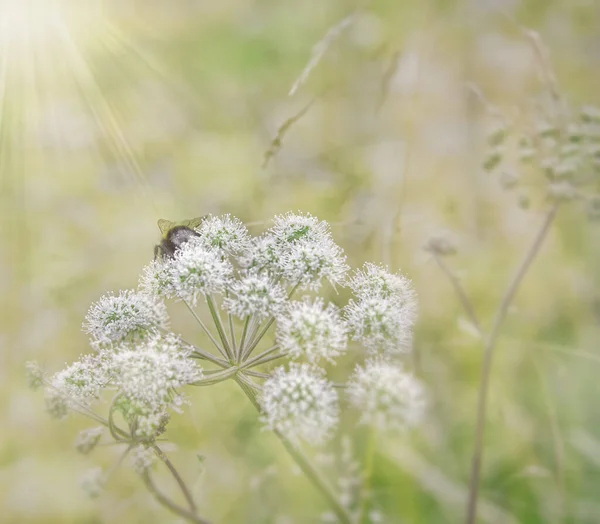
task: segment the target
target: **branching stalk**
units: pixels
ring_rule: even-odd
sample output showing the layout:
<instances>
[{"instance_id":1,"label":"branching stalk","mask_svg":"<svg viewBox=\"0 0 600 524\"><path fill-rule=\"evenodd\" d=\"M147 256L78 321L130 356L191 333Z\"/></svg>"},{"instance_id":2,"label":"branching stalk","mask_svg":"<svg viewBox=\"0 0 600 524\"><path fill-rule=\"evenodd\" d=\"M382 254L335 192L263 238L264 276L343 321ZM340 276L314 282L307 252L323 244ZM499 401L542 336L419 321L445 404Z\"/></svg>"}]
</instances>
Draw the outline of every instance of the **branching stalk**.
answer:
<instances>
[{"instance_id":1,"label":"branching stalk","mask_svg":"<svg viewBox=\"0 0 600 524\"><path fill-rule=\"evenodd\" d=\"M234 357L233 351L227 338L223 324L219 313L215 305L213 297L209 295L206 296L208 306L212 317L216 327L223 346L228 357L230 361L233 361Z\"/></svg>"},{"instance_id":2,"label":"branching stalk","mask_svg":"<svg viewBox=\"0 0 600 524\"><path fill-rule=\"evenodd\" d=\"M522 281L535 257L538 253L556 216L560 205L556 203L549 211L538 233L518 268L497 310L492 327L485 344L478 399L474 448L467 506L466 524L474 524L476 519L481 467L483 451L483 444L487 407L487 400L493 356L500 330L509 308L517 292Z\"/></svg>"},{"instance_id":3,"label":"branching stalk","mask_svg":"<svg viewBox=\"0 0 600 524\"><path fill-rule=\"evenodd\" d=\"M284 434L276 430L274 432L280 440L287 451L306 476L321 493L330 505L332 509L342 524L353 524L353 520L345 508L340 503L333 489L326 480L299 448L292 443ZM248 384L247 379L238 375L235 380L240 386L256 409L260 412L261 408L252 389Z\"/></svg>"},{"instance_id":4,"label":"branching stalk","mask_svg":"<svg viewBox=\"0 0 600 524\"><path fill-rule=\"evenodd\" d=\"M226 353L213 336L204 323L191 306L186 300L183 300L189 310L210 339L221 354L225 359L228 359L228 355Z\"/></svg>"}]
</instances>

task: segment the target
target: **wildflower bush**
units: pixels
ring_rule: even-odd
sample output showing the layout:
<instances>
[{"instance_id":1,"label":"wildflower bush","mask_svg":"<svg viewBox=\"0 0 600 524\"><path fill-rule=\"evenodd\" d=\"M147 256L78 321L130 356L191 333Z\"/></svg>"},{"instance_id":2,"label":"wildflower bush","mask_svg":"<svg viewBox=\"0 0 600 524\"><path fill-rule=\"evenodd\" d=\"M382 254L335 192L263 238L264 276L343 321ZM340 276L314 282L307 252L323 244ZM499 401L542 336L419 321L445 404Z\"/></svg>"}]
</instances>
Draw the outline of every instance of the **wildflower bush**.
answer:
<instances>
[{"instance_id":1,"label":"wildflower bush","mask_svg":"<svg viewBox=\"0 0 600 524\"><path fill-rule=\"evenodd\" d=\"M331 517L347 524L370 519L368 467L360 467L355 476L360 489L346 491L320 471L312 459L339 431L340 416L354 417L357 424L378 432L403 432L418 425L426 411L426 388L402 359L411 352L413 327L417 317L417 297L409 278L367 261L362 268L350 271L342 249L335 243L328 224L306 213L274 216L272 228L253 238L240 220L230 216L207 216L191 238L179 247L173 256L156 259L143 268L137 289L106 294L91 306L82 327L90 337L91 351L56 374L47 377L36 364L29 364L31 385L45 388L48 411L58 419L75 412L90 418L97 426L82 431L75 444L81 453L90 453L98 444L112 441L122 446L124 455L159 502L190 522L207 523L201 508L197 507L186 481L181 477L162 448L170 417L191 409L184 390L190 387L207 387L226 380L234 381L245 393L265 428L275 433L306 476L325 497L331 508ZM181 301L211 342L211 348L195 345L194 336L170 331L167 300ZM157 461L163 463L176 480L187 503L183 506L160 491L153 478ZM346 305L331 304L317 294L326 286L348 287L353 296ZM98 495L110 474L94 467L82 482L91 495ZM356 367L343 382L333 382L326 371L342 359L349 359Z\"/></svg>"}]
</instances>

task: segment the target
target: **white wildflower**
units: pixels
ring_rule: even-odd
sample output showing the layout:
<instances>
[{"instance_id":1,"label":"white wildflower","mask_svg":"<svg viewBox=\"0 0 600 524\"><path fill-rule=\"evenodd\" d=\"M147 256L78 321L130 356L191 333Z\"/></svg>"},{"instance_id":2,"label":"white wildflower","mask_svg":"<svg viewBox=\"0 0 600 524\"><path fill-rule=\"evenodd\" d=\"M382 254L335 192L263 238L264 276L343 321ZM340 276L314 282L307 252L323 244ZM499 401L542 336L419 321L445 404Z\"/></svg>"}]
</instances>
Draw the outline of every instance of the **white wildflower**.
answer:
<instances>
[{"instance_id":1,"label":"white wildflower","mask_svg":"<svg viewBox=\"0 0 600 524\"><path fill-rule=\"evenodd\" d=\"M172 336L163 337L155 335L133 349L125 346L113 354L111 363L112 369L112 384L119 392L122 398L119 403L120 408L131 423L135 422L137 426L136 434L144 438L153 438L165 423L164 419L168 409L179 410L185 399L178 389L202 378L202 371L195 361L188 358L189 352L180 348L179 340Z\"/></svg>"},{"instance_id":2,"label":"white wildflower","mask_svg":"<svg viewBox=\"0 0 600 524\"><path fill-rule=\"evenodd\" d=\"M357 366L348 383L347 394L351 405L361 413L360 423L374 426L381 430L401 430L415 426L422 420L426 405L424 388L420 381L411 374L405 371L399 363L394 363L378 358L367 362L365 366Z\"/></svg>"},{"instance_id":3,"label":"white wildflower","mask_svg":"<svg viewBox=\"0 0 600 524\"><path fill-rule=\"evenodd\" d=\"M280 266L283 277L292 284L299 284L303 287L315 290L319 288L324 278L334 285L343 283L348 267L345 262L346 258L341 248L332 240L327 237L320 241L299 240L292 245L282 254Z\"/></svg>"},{"instance_id":4,"label":"white wildflower","mask_svg":"<svg viewBox=\"0 0 600 524\"><path fill-rule=\"evenodd\" d=\"M280 263L281 254L275 238L266 234L252 238L251 242L246 252L238 259L241 266L248 269L257 271L266 270L276 273Z\"/></svg>"},{"instance_id":5,"label":"white wildflower","mask_svg":"<svg viewBox=\"0 0 600 524\"><path fill-rule=\"evenodd\" d=\"M305 356L310 363L317 363L322 358L331 362L345 352L347 344L347 336L345 326L336 307L332 304L326 305L320 297L312 301L307 300L291 302L285 313L278 318L276 337L278 345L295 359Z\"/></svg>"},{"instance_id":6,"label":"white wildflower","mask_svg":"<svg viewBox=\"0 0 600 524\"><path fill-rule=\"evenodd\" d=\"M402 275L390 273L384 266L370 263L365 263L362 270L356 270L349 280L349 286L358 298L349 302L345 309L346 319L351 332L354 339L363 342L366 347L374 351L380 350L393 353L410 351L412 342L412 330L417 314L417 300L411 281Z\"/></svg>"},{"instance_id":7,"label":"white wildflower","mask_svg":"<svg viewBox=\"0 0 600 524\"><path fill-rule=\"evenodd\" d=\"M266 234L273 238L277 247L277 268L286 279L292 284L297 284L314 289L318 288L322 279L327 279L334 285L342 282L348 269L342 249L334 242L327 222L321 221L309 214L290 214L274 216L274 226Z\"/></svg>"},{"instance_id":8,"label":"white wildflower","mask_svg":"<svg viewBox=\"0 0 600 524\"><path fill-rule=\"evenodd\" d=\"M393 300L397 300L406 311L415 316L417 307L416 295L411 282L407 277L398 273L390 273L385 266L367 262L363 265L363 269L356 270L348 282L348 286L352 289L357 298L364 299L375 297Z\"/></svg>"},{"instance_id":9,"label":"white wildflower","mask_svg":"<svg viewBox=\"0 0 600 524\"><path fill-rule=\"evenodd\" d=\"M88 405L99 397L101 390L110 382L110 375L104 355L83 355L80 360L75 362L52 377L46 390L46 398L47 408L51 415L57 418L63 418L70 409L76 409Z\"/></svg>"},{"instance_id":10,"label":"white wildflower","mask_svg":"<svg viewBox=\"0 0 600 524\"><path fill-rule=\"evenodd\" d=\"M87 493L89 497L94 498L100 495L104 487L105 479L102 469L100 467L96 467L86 471L84 475L80 479L80 485L83 490Z\"/></svg>"},{"instance_id":11,"label":"white wildflower","mask_svg":"<svg viewBox=\"0 0 600 524\"><path fill-rule=\"evenodd\" d=\"M118 295L110 293L103 296L90 307L83 324L84 331L92 336L92 343L97 346L119 342L129 338L143 338L149 330L157 328L166 328L168 324L168 317L165 305L148 294L140 293L132 290L120 291Z\"/></svg>"},{"instance_id":12,"label":"white wildflower","mask_svg":"<svg viewBox=\"0 0 600 524\"><path fill-rule=\"evenodd\" d=\"M250 236L246 227L239 219L228 214L220 217L216 216L209 216L205 218L196 230L205 244L216 249L222 250L228 254L234 255L238 255L247 251L250 244Z\"/></svg>"},{"instance_id":13,"label":"white wildflower","mask_svg":"<svg viewBox=\"0 0 600 524\"><path fill-rule=\"evenodd\" d=\"M287 294L284 288L280 284L273 282L272 278L266 273L260 273L250 272L242 277L240 280L233 281L229 288L230 295L224 301L224 307L227 311L241 319L243 319L250 315L256 316L259 320L278 315L282 310L287 301Z\"/></svg>"},{"instance_id":14,"label":"white wildflower","mask_svg":"<svg viewBox=\"0 0 600 524\"><path fill-rule=\"evenodd\" d=\"M283 367L277 368L271 377L264 383L260 401L263 413L261 419L269 429L281 431L289 438L297 442L300 438L317 445L323 442L329 438L338 422L339 416L338 396L331 384L323 375L322 371L307 364L300 365L292 363L288 372Z\"/></svg>"},{"instance_id":15,"label":"white wildflower","mask_svg":"<svg viewBox=\"0 0 600 524\"><path fill-rule=\"evenodd\" d=\"M75 447L80 453L84 454L88 454L95 448L103 434L106 429L100 425L99 427L91 428L84 430L79 433L75 442Z\"/></svg>"},{"instance_id":16,"label":"white wildflower","mask_svg":"<svg viewBox=\"0 0 600 524\"><path fill-rule=\"evenodd\" d=\"M173 288L170 270L170 259L155 259L145 266L140 277L139 287L142 293L156 297L175 297L175 289Z\"/></svg>"},{"instance_id":17,"label":"white wildflower","mask_svg":"<svg viewBox=\"0 0 600 524\"><path fill-rule=\"evenodd\" d=\"M149 471L154 464L156 460L156 456L152 449L144 446L140 445L135 447L131 453L131 462L134 469L138 474L142 475Z\"/></svg>"},{"instance_id":18,"label":"white wildflower","mask_svg":"<svg viewBox=\"0 0 600 524\"><path fill-rule=\"evenodd\" d=\"M198 296L216 293L221 293L228 284L233 274L233 267L228 259L221 256L219 250L206 246L199 237L194 237L181 246L176 252L174 258L168 262L171 282L176 297L196 305Z\"/></svg>"},{"instance_id":19,"label":"white wildflower","mask_svg":"<svg viewBox=\"0 0 600 524\"><path fill-rule=\"evenodd\" d=\"M44 382L44 371L36 361L28 361L25 365L28 385L31 389L36 390L42 386Z\"/></svg>"},{"instance_id":20,"label":"white wildflower","mask_svg":"<svg viewBox=\"0 0 600 524\"><path fill-rule=\"evenodd\" d=\"M283 277L292 285L298 284L305 288L318 289L323 279L327 279L334 285L343 282L348 268L343 250L333 241L327 222L321 221L310 215L288 213L274 217L274 226L253 242L252 246L242 258L241 262L244 267L266 271Z\"/></svg>"}]
</instances>

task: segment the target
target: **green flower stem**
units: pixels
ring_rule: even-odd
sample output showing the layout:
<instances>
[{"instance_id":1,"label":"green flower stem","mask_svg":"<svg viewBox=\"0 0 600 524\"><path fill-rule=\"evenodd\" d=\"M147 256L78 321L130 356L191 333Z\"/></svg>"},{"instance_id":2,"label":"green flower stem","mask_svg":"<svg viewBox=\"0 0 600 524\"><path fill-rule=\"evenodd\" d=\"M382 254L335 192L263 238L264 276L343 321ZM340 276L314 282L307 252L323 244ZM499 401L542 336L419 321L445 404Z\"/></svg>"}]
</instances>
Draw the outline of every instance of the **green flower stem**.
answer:
<instances>
[{"instance_id":1,"label":"green flower stem","mask_svg":"<svg viewBox=\"0 0 600 524\"><path fill-rule=\"evenodd\" d=\"M487 398L494 354L501 328L510 306L516 295L522 281L536 256L540 250L559 209L559 203L556 203L548 212L542 225L513 276L496 312L492 327L485 341L481 375L477 399L476 427L475 432L471 471L465 524L475 524L477 516L477 505L479 494L481 467L483 456L483 447L487 414Z\"/></svg>"},{"instance_id":2,"label":"green flower stem","mask_svg":"<svg viewBox=\"0 0 600 524\"><path fill-rule=\"evenodd\" d=\"M234 355L237 360L237 355L238 351L236 338L235 333L233 318L233 317L230 312L229 314L228 312L228 321L231 339L231 342Z\"/></svg>"},{"instance_id":3,"label":"green flower stem","mask_svg":"<svg viewBox=\"0 0 600 524\"><path fill-rule=\"evenodd\" d=\"M373 470L373 465L376 446L376 428L372 426L369 429L365 454L365 464L363 488L361 498L361 502L357 522L361 524L363 523L368 524L369 520L368 518L369 504L371 496L371 486Z\"/></svg>"},{"instance_id":4,"label":"green flower stem","mask_svg":"<svg viewBox=\"0 0 600 524\"><path fill-rule=\"evenodd\" d=\"M153 449L155 453L158 457L166 466L169 470L179 486L192 512L197 513L197 508L194 501L190 491L172 463L162 450L161 448L154 444Z\"/></svg>"},{"instance_id":5,"label":"green flower stem","mask_svg":"<svg viewBox=\"0 0 600 524\"><path fill-rule=\"evenodd\" d=\"M233 362L234 358L234 355L229 342L219 313L216 308L213 297L209 295L206 296L208 306L222 343L225 350L230 361Z\"/></svg>"},{"instance_id":6,"label":"green flower stem","mask_svg":"<svg viewBox=\"0 0 600 524\"><path fill-rule=\"evenodd\" d=\"M240 363L240 359L241 353L244 347L245 342L248 330L248 328L251 318L250 316L247 316L245 320L243 329L241 339L238 350L237 359L238 364Z\"/></svg>"},{"instance_id":7,"label":"green flower stem","mask_svg":"<svg viewBox=\"0 0 600 524\"><path fill-rule=\"evenodd\" d=\"M190 384L196 386L206 386L213 385L219 382L221 382L230 378L238 372L239 368L235 366L230 367L230 368L212 373L197 381Z\"/></svg>"},{"instance_id":8,"label":"green flower stem","mask_svg":"<svg viewBox=\"0 0 600 524\"><path fill-rule=\"evenodd\" d=\"M190 358L194 358L211 362L223 368L227 368L231 365L226 361L214 356L201 350L199 351L197 347L193 351L190 356Z\"/></svg>"},{"instance_id":9,"label":"green flower stem","mask_svg":"<svg viewBox=\"0 0 600 524\"><path fill-rule=\"evenodd\" d=\"M196 524L210 524L210 522L198 516L195 511L191 511L178 505L172 501L161 492L158 489L150 476L149 472L146 472L141 476L148 490L152 493L156 500L174 513Z\"/></svg>"},{"instance_id":10,"label":"green flower stem","mask_svg":"<svg viewBox=\"0 0 600 524\"><path fill-rule=\"evenodd\" d=\"M307 456L283 434L279 431L275 430L274 432L280 440L287 451L306 476L321 493L328 502L342 524L353 524L353 520L346 510L340 503L336 496L334 491L326 480L316 468L311 463ZM235 380L248 397L250 401L260 413L261 409L256 397L256 394L248 383L250 381L241 373L236 376Z\"/></svg>"},{"instance_id":11,"label":"green flower stem","mask_svg":"<svg viewBox=\"0 0 600 524\"><path fill-rule=\"evenodd\" d=\"M256 378L261 378L265 379L270 378L271 375L267 373L264 373L250 370L246 370L243 372L249 376L258 377Z\"/></svg>"},{"instance_id":12,"label":"green flower stem","mask_svg":"<svg viewBox=\"0 0 600 524\"><path fill-rule=\"evenodd\" d=\"M226 361L217 357L193 344L179 337L179 340L192 351L191 357L206 360L216 364L222 367L228 367L229 363ZM167 335L172 335L173 333L163 328L158 328L161 332Z\"/></svg>"},{"instance_id":13,"label":"green flower stem","mask_svg":"<svg viewBox=\"0 0 600 524\"><path fill-rule=\"evenodd\" d=\"M242 355L242 361L248 360L247 359L271 326L276 319L272 316L265 326L257 336L255 336L251 343L245 349Z\"/></svg>"},{"instance_id":14,"label":"green flower stem","mask_svg":"<svg viewBox=\"0 0 600 524\"><path fill-rule=\"evenodd\" d=\"M274 346L268 350L245 362L241 368L242 369L249 369L280 358L287 356L287 353L283 352L278 353L274 355L272 353L278 350L279 348L278 346Z\"/></svg>"},{"instance_id":15,"label":"green flower stem","mask_svg":"<svg viewBox=\"0 0 600 524\"><path fill-rule=\"evenodd\" d=\"M187 301L183 299L183 301L196 320L208 336L218 350L225 359L228 359L228 356L210 332L206 326Z\"/></svg>"}]
</instances>

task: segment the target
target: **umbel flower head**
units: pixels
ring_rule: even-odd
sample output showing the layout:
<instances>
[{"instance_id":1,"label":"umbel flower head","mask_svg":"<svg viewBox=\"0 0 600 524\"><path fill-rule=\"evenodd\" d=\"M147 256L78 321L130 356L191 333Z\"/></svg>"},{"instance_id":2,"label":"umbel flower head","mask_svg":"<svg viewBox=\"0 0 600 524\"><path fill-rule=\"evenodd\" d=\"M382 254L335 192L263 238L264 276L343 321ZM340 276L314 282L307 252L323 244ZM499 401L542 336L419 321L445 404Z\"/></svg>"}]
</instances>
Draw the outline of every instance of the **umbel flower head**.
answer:
<instances>
[{"instance_id":1,"label":"umbel flower head","mask_svg":"<svg viewBox=\"0 0 600 524\"><path fill-rule=\"evenodd\" d=\"M300 364L291 363L288 371L283 367L277 368L270 378L264 383L260 400L260 404L263 412L261 419L269 429L280 431L293 441L303 440L317 445L327 440L332 434L339 420L338 396L332 385L323 375L323 371L307 364Z\"/></svg>"},{"instance_id":2,"label":"umbel flower head","mask_svg":"<svg viewBox=\"0 0 600 524\"><path fill-rule=\"evenodd\" d=\"M381 358L376 358L367 362L364 366L357 366L354 373L348 383L347 393L350 404L361 413L360 423L374 426L381 430L401 430L415 426L422 419L426 405L424 392L424 388L419 380L411 374L404 371L401 365Z\"/></svg>"},{"instance_id":3,"label":"umbel flower head","mask_svg":"<svg viewBox=\"0 0 600 524\"><path fill-rule=\"evenodd\" d=\"M334 242L327 223L309 215L290 213L274 217L274 224L265 234L255 241L252 248L243 259L246 267L267 270L283 278L292 285L299 285L305 288L318 289L323 279L329 280L333 285L343 283L348 267L342 249Z\"/></svg>"},{"instance_id":4,"label":"umbel flower head","mask_svg":"<svg viewBox=\"0 0 600 524\"><path fill-rule=\"evenodd\" d=\"M286 290L278 283L274 282L272 276L268 273L259 273L255 271L251 271L242 275L240 279L232 282L228 289L230 294L224 301L224 308L236 317L243 319L251 315L256 316L259 320L278 315L283 309L288 299Z\"/></svg>"},{"instance_id":5,"label":"umbel flower head","mask_svg":"<svg viewBox=\"0 0 600 524\"><path fill-rule=\"evenodd\" d=\"M46 402L49 413L56 418L64 418L70 410L88 406L94 401L98 399L102 390L110 383L110 373L108 361L104 353L91 355L85 355L69 366L52 377L46 390Z\"/></svg>"},{"instance_id":6,"label":"umbel flower head","mask_svg":"<svg viewBox=\"0 0 600 524\"><path fill-rule=\"evenodd\" d=\"M320 297L314 300L292 301L285 312L278 319L276 336L278 344L285 351L295 360L304 356L310 363L318 363L321 358L334 363L336 358L345 353L347 342L346 328L341 318L338 309L332 304L326 305Z\"/></svg>"},{"instance_id":7,"label":"umbel flower head","mask_svg":"<svg viewBox=\"0 0 600 524\"><path fill-rule=\"evenodd\" d=\"M417 312L416 297L409 280L402 275L389 273L384 267L366 263L362 271L358 269L348 283L355 293L356 299L350 300L345 309L345 318L353 339L361 342L372 352L397 353L410 351L412 343L412 331Z\"/></svg>"},{"instance_id":8,"label":"umbel flower head","mask_svg":"<svg viewBox=\"0 0 600 524\"><path fill-rule=\"evenodd\" d=\"M239 219L228 214L221 216L214 216L210 215L204 219L200 225L196 230L205 244L210 247L224 252L230 255L239 255L247 251L250 245L250 236L246 227Z\"/></svg>"},{"instance_id":9,"label":"umbel flower head","mask_svg":"<svg viewBox=\"0 0 600 524\"><path fill-rule=\"evenodd\" d=\"M92 337L92 343L96 346L121 342L127 339L143 338L150 329L157 328L166 328L168 324L168 316L165 304L149 295L131 290L124 290L117 295L110 293L104 295L90 307L82 327Z\"/></svg>"},{"instance_id":10,"label":"umbel flower head","mask_svg":"<svg viewBox=\"0 0 600 524\"><path fill-rule=\"evenodd\" d=\"M96 354L87 355L51 377L47 390L47 407L51 414L59 419L66 416L70 410L79 411L88 407L99 398L102 390L109 389L115 393L115 405L122 413L139 440L151 440L163 430L168 418L169 410L179 410L185 399L178 389L202 378L202 370L189 356L189 351L181 348L178 339L172 335L163 336L157 333L152 333L135 343L127 342L103 348Z\"/></svg>"},{"instance_id":11,"label":"umbel flower head","mask_svg":"<svg viewBox=\"0 0 600 524\"><path fill-rule=\"evenodd\" d=\"M177 338L171 335L167 336L154 335L136 347L125 346L114 351L111 360L111 385L116 388L119 394L118 407L135 431L136 437L146 440L150 440L160 433L168 419L168 409L179 411L186 398L177 390L183 386L202 379L202 371L195 361L188 358L189 351L182 349Z\"/></svg>"}]
</instances>

